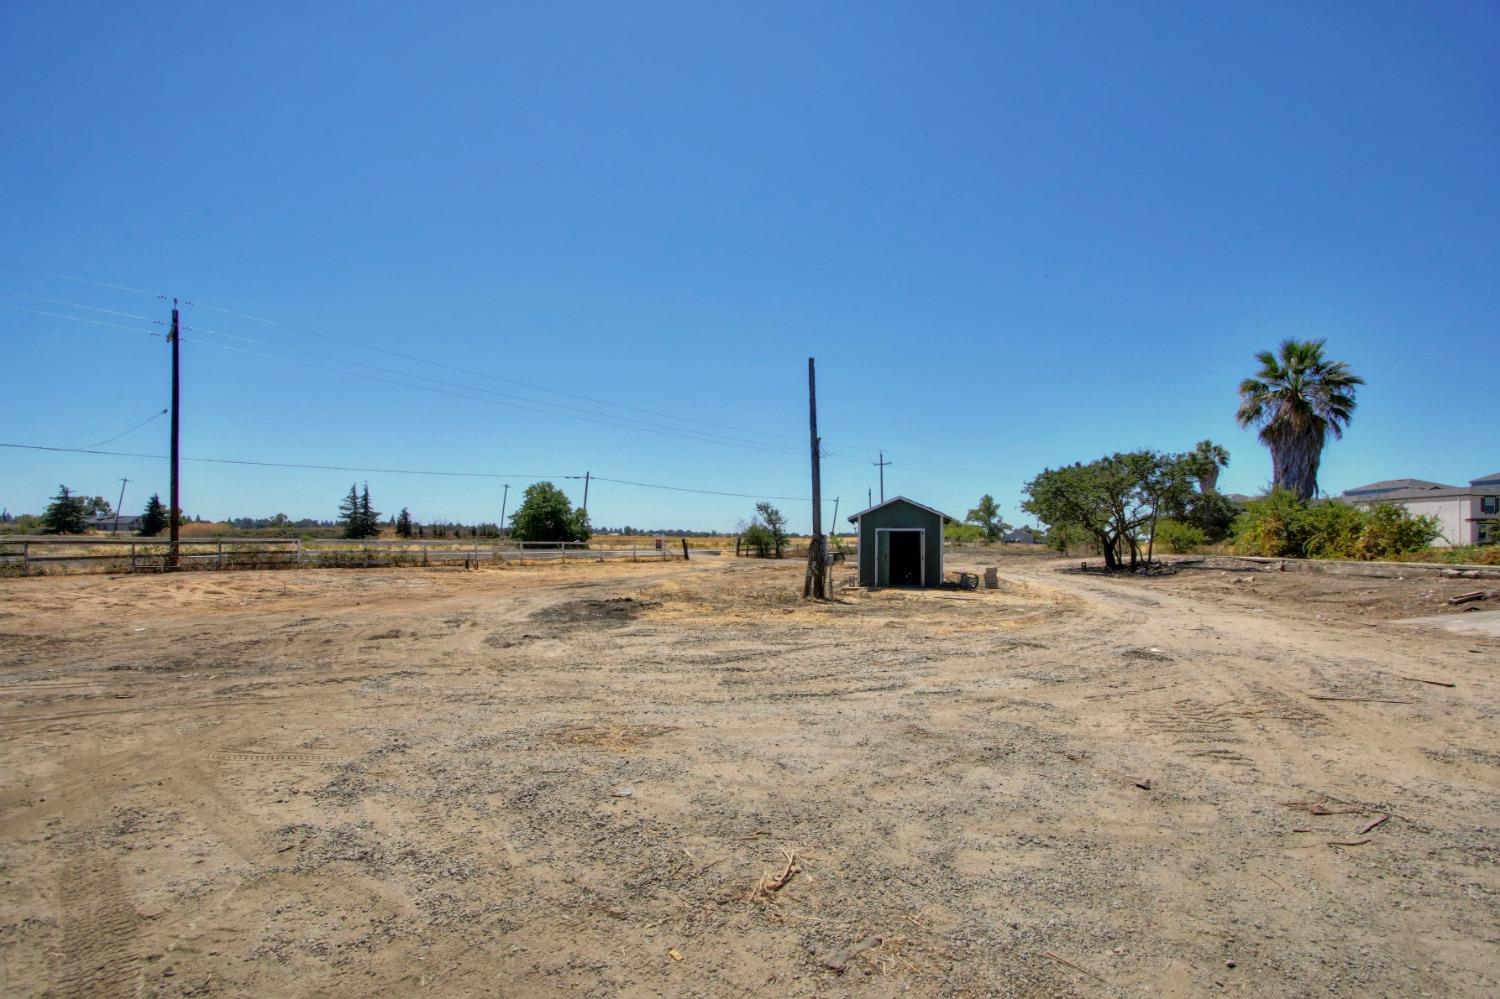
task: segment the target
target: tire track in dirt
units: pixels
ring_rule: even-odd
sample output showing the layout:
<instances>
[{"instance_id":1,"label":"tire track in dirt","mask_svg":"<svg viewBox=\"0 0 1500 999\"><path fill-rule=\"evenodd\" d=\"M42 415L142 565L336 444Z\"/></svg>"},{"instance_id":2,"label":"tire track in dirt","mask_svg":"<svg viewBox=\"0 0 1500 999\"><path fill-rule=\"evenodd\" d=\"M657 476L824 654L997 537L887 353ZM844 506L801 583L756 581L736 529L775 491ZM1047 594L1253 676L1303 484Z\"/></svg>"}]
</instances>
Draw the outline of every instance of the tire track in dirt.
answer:
<instances>
[{"instance_id":1,"label":"tire track in dirt","mask_svg":"<svg viewBox=\"0 0 1500 999\"><path fill-rule=\"evenodd\" d=\"M1196 759L1254 770L1255 763L1235 747L1244 745L1245 740L1237 731L1237 719L1230 709L1239 702L1233 699L1213 704L1190 696L1138 712L1137 716L1149 732L1164 736L1177 752Z\"/></svg>"},{"instance_id":2,"label":"tire track in dirt","mask_svg":"<svg viewBox=\"0 0 1500 999\"><path fill-rule=\"evenodd\" d=\"M115 997L140 995L144 984L143 969L136 941L139 918L124 889L117 860L101 844L97 827L78 830L60 840L57 883L58 910L62 933L62 947L54 977L60 995L70 997Z\"/></svg>"},{"instance_id":3,"label":"tire track in dirt","mask_svg":"<svg viewBox=\"0 0 1500 999\"><path fill-rule=\"evenodd\" d=\"M207 753L205 759L220 762L271 763L337 763L339 758L322 754L287 752L220 751Z\"/></svg>"},{"instance_id":4,"label":"tire track in dirt","mask_svg":"<svg viewBox=\"0 0 1500 999\"><path fill-rule=\"evenodd\" d=\"M1256 682L1239 677L1233 663L1224 659L1213 642L1194 630L1183 631L1183 623L1199 616L1196 601L1176 594L1154 593L1148 598L1157 612L1141 619L1134 609L1142 604L1142 595L1117 590L1129 582L1117 580L1083 581L1066 577L1057 581L1060 588L1089 602L1091 610L1109 619L1109 626L1122 644L1133 641L1147 648L1126 648L1123 658L1152 663L1159 671L1177 679L1154 689L1171 691L1177 684L1190 682L1195 696L1173 697L1165 702L1135 706L1128 718L1144 735L1160 737L1172 753L1191 759L1239 783L1256 778L1257 772L1287 766L1305 770L1309 765L1307 739L1326 733L1328 716L1315 709L1302 706L1299 692L1276 681ZM1241 632L1267 649L1268 654L1292 660L1298 656L1303 636L1296 633L1281 636L1265 634L1265 621L1235 616L1224 628L1227 634Z\"/></svg>"}]
</instances>

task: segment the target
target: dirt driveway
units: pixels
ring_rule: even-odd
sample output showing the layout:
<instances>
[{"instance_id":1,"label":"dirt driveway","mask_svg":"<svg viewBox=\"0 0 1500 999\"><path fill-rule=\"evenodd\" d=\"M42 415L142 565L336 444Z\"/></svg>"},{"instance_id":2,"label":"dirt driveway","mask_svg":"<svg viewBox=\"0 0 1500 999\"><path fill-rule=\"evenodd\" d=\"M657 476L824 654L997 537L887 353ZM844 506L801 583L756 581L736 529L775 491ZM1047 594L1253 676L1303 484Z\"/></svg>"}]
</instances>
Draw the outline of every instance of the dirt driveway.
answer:
<instances>
[{"instance_id":1,"label":"dirt driveway","mask_svg":"<svg viewBox=\"0 0 1500 999\"><path fill-rule=\"evenodd\" d=\"M1180 995L1493 995L1500 991L1500 679L1500 641L1389 623L1439 610L1457 584L1198 571L1146 582L1063 573L1046 561L1002 560L1000 592L845 592L827 607L796 600L800 566L705 558L683 563L488 570L274 572L0 580L0 992L9 995L1122 995L1151 991Z\"/></svg>"}]
</instances>

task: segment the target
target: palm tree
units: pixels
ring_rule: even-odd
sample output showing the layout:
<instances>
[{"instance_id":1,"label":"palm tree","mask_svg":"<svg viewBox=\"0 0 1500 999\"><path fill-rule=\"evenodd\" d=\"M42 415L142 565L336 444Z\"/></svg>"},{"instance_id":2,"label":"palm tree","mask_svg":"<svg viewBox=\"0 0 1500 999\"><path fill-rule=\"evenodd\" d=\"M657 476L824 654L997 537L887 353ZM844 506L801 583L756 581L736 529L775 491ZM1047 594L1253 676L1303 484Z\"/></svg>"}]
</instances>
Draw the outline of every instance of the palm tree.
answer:
<instances>
[{"instance_id":1,"label":"palm tree","mask_svg":"<svg viewBox=\"0 0 1500 999\"><path fill-rule=\"evenodd\" d=\"M1256 377L1244 379L1239 388L1241 401L1235 418L1242 427L1259 426L1259 439L1270 448L1273 465L1273 486L1286 488L1305 501L1315 495L1321 454L1329 433L1339 439L1354 411L1356 386L1365 384L1344 362L1326 360L1322 353L1326 340L1297 341L1284 339L1277 353L1265 351L1255 355L1262 366Z\"/></svg>"},{"instance_id":2,"label":"palm tree","mask_svg":"<svg viewBox=\"0 0 1500 999\"><path fill-rule=\"evenodd\" d=\"M1215 491L1221 469L1229 465L1229 453L1225 447L1205 438L1197 444L1190 457L1193 463L1192 473L1199 483L1201 491L1206 494Z\"/></svg>"}]
</instances>

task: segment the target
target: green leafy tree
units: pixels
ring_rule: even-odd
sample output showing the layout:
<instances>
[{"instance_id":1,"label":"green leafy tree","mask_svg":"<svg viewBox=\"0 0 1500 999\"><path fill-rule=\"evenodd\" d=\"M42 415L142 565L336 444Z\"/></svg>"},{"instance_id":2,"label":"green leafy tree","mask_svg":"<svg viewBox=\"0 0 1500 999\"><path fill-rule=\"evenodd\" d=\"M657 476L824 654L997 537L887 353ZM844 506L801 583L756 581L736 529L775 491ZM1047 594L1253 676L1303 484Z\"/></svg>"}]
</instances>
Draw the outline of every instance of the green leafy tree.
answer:
<instances>
[{"instance_id":1,"label":"green leafy tree","mask_svg":"<svg viewBox=\"0 0 1500 999\"><path fill-rule=\"evenodd\" d=\"M167 509L160 499L158 494L153 494L148 501L143 512L139 532L141 536L152 537L159 535L168 525Z\"/></svg>"},{"instance_id":2,"label":"green leafy tree","mask_svg":"<svg viewBox=\"0 0 1500 999\"><path fill-rule=\"evenodd\" d=\"M1241 402L1235 418L1242 427L1259 427L1259 439L1270 448L1273 467L1273 486L1289 490L1297 499L1305 501L1315 496L1322 451L1330 434L1337 439L1352 420L1357 386L1365 383L1344 362L1327 360L1322 353L1326 340L1283 340L1277 352L1265 351L1255 355L1262 366L1256 376L1244 380L1239 388Z\"/></svg>"},{"instance_id":3,"label":"green leafy tree","mask_svg":"<svg viewBox=\"0 0 1500 999\"><path fill-rule=\"evenodd\" d=\"M1201 491L1205 494L1214 493L1221 470L1229 465L1229 453L1226 448L1210 440L1206 439L1199 442L1187 457L1191 464L1191 473L1198 481Z\"/></svg>"},{"instance_id":4,"label":"green leafy tree","mask_svg":"<svg viewBox=\"0 0 1500 999\"><path fill-rule=\"evenodd\" d=\"M85 517L108 516L113 513L113 507L105 497L97 496L82 499Z\"/></svg>"},{"instance_id":5,"label":"green leafy tree","mask_svg":"<svg viewBox=\"0 0 1500 999\"><path fill-rule=\"evenodd\" d=\"M412 522L408 509L403 507L400 513L396 519L394 529L397 536L408 539L412 537L413 531Z\"/></svg>"},{"instance_id":6,"label":"green leafy tree","mask_svg":"<svg viewBox=\"0 0 1500 999\"><path fill-rule=\"evenodd\" d=\"M83 498L76 496L64 485L60 485L58 495L53 498L42 517L45 532L55 534L80 534L85 532L85 516L86 502Z\"/></svg>"},{"instance_id":7,"label":"green leafy tree","mask_svg":"<svg viewBox=\"0 0 1500 999\"><path fill-rule=\"evenodd\" d=\"M574 510L567 496L552 483L543 481L533 484L526 489L519 507L510 518L510 535L520 541L533 541L578 542L587 541L591 535L586 512L582 510Z\"/></svg>"},{"instance_id":8,"label":"green leafy tree","mask_svg":"<svg viewBox=\"0 0 1500 999\"><path fill-rule=\"evenodd\" d=\"M985 541L997 541L1010 527L1001 519L1000 508L991 495L986 494L981 497L976 507L968 511L964 522L981 528Z\"/></svg>"},{"instance_id":9,"label":"green leafy tree","mask_svg":"<svg viewBox=\"0 0 1500 999\"><path fill-rule=\"evenodd\" d=\"M787 541L786 521L784 515L770 502L763 501L756 504L756 508L759 520L769 534L771 545L776 558L781 558Z\"/></svg>"},{"instance_id":10,"label":"green leafy tree","mask_svg":"<svg viewBox=\"0 0 1500 999\"><path fill-rule=\"evenodd\" d=\"M1088 464L1078 463L1058 469L1048 469L1026 484L1023 509L1044 521L1058 544L1076 543L1080 535L1094 540L1109 570L1128 568L1134 571L1140 563L1140 541L1146 540L1149 560L1156 521L1162 509L1178 501L1190 488L1190 468L1185 456L1148 451L1111 454Z\"/></svg>"},{"instance_id":11,"label":"green leafy tree","mask_svg":"<svg viewBox=\"0 0 1500 999\"><path fill-rule=\"evenodd\" d=\"M1164 507L1162 515L1194 528L1204 535L1205 543L1213 544L1221 541L1229 535L1242 508L1218 491L1203 492L1188 490L1185 495L1173 495ZM1196 467L1191 467L1188 473L1201 484ZM1194 462L1193 456L1189 455L1188 462Z\"/></svg>"},{"instance_id":12,"label":"green leafy tree","mask_svg":"<svg viewBox=\"0 0 1500 999\"><path fill-rule=\"evenodd\" d=\"M954 544L975 544L985 541L987 537L985 530L979 524L950 522L944 524L944 537L947 542Z\"/></svg>"},{"instance_id":13,"label":"green leafy tree","mask_svg":"<svg viewBox=\"0 0 1500 999\"><path fill-rule=\"evenodd\" d=\"M767 526L756 519L751 522L741 533L740 544L745 548L753 550L759 558L769 558L777 550L774 535Z\"/></svg>"}]
</instances>

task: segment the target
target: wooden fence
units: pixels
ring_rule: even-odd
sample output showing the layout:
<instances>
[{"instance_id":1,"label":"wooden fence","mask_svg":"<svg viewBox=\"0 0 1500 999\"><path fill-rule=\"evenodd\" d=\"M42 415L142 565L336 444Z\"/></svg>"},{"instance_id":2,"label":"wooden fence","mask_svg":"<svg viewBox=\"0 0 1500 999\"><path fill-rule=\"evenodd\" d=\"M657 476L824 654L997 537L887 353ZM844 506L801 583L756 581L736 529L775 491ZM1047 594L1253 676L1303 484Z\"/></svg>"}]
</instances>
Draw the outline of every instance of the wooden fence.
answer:
<instances>
[{"instance_id":1,"label":"wooden fence","mask_svg":"<svg viewBox=\"0 0 1500 999\"><path fill-rule=\"evenodd\" d=\"M458 566L474 569L485 563L616 559L664 561L681 557L669 546L659 549L643 547L593 548L578 542L543 542L428 540L369 540L274 538L220 538L180 540L174 557L172 542L147 538L126 539L94 536L0 536L0 574L27 576L58 572L159 572L175 570L271 569L304 567L357 568L400 566ZM718 551L697 549L693 554L718 555Z\"/></svg>"}]
</instances>

